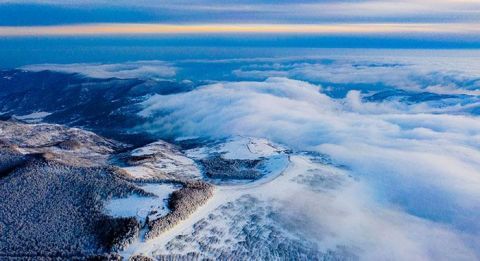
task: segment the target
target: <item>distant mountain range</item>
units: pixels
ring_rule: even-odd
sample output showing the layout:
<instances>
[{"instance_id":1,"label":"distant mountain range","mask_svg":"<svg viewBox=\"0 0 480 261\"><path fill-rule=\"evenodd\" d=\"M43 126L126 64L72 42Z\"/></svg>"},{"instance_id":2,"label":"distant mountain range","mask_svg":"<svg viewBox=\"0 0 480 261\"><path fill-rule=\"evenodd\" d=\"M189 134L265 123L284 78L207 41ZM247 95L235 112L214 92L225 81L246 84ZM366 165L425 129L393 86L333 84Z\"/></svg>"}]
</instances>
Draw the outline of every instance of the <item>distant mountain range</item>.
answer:
<instances>
[{"instance_id":1,"label":"distant mountain range","mask_svg":"<svg viewBox=\"0 0 480 261\"><path fill-rule=\"evenodd\" d=\"M3 119L13 118L38 121L39 116L46 122L55 123L78 127L83 127L109 137L136 144L142 144L151 140L144 135L136 135L129 130L142 122L142 118L136 115L140 108L136 104L155 94L171 94L189 90L190 86L172 81L162 81L131 79L119 79L115 78L105 79L88 78L78 74L69 74L50 71L31 72L20 70L0 71L0 114Z\"/></svg>"}]
</instances>

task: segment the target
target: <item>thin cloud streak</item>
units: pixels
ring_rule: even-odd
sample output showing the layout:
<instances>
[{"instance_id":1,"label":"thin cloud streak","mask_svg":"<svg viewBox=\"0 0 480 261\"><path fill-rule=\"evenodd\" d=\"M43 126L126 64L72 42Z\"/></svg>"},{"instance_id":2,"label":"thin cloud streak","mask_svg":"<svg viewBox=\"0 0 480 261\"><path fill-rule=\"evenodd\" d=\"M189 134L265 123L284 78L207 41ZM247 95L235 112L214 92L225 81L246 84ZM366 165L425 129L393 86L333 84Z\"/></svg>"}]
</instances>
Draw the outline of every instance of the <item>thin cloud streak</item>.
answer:
<instances>
[{"instance_id":1,"label":"thin cloud streak","mask_svg":"<svg viewBox=\"0 0 480 261\"><path fill-rule=\"evenodd\" d=\"M129 23L121 24L116 23L112 24L86 24L70 25L48 26L0 26L0 36L65 36L88 35L138 35L161 34L209 34L213 33L226 34L232 33L275 34L317 34L321 35L370 34L420 34L427 33L431 34L462 35L467 34L476 35L480 35L480 24L462 23L437 24L419 23L376 23L364 24L360 23L352 24L200 24L184 25L162 24L133 24Z\"/></svg>"},{"instance_id":2,"label":"thin cloud streak","mask_svg":"<svg viewBox=\"0 0 480 261\"><path fill-rule=\"evenodd\" d=\"M369 19L376 22L385 22L390 19L398 19L403 21L420 22L434 22L438 21L451 22L479 21L480 17L480 2L473 0L406 0L402 1L384 0L369 0L353 1L349 0L331 1L313 1L309 0L295 1L245 0L227 2L215 0L201 0L195 1L187 0L173 1L169 0L161 1L143 0L134 2L121 0L117 1L90 0L78 2L74 1L42 1L38 0L24 1L17 0L11 1L0 0L0 5L12 5L16 7L40 6L63 7L80 11L94 7L115 10L120 8L141 10L149 13L167 17L167 21L191 21L192 15L197 22L220 23L232 22L236 19L253 23L290 23L289 21L296 21L302 23L307 23L321 20L326 21L343 21L360 22L364 19ZM159 22L158 17L143 17L152 23ZM88 18L89 12L81 12L85 15L83 23L89 22Z\"/></svg>"}]
</instances>

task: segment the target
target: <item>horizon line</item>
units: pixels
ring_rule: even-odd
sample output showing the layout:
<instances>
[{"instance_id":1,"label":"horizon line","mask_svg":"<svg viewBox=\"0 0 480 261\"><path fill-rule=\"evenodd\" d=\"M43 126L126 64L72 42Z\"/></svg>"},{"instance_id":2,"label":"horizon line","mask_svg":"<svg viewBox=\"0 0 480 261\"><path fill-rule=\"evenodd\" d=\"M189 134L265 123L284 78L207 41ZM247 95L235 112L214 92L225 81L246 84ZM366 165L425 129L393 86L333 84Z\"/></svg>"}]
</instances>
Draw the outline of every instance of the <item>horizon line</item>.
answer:
<instances>
[{"instance_id":1,"label":"horizon line","mask_svg":"<svg viewBox=\"0 0 480 261\"><path fill-rule=\"evenodd\" d=\"M426 33L435 34L458 35L467 34L480 36L480 23L450 23L446 24L438 23L334 23L312 24L212 24L207 23L203 24L173 24L151 23L90 23L88 24L58 25L36 26L0 26L0 36L46 36L119 35L190 34L301 34L334 35L342 35L355 34L364 35L387 34L419 34Z\"/></svg>"}]
</instances>

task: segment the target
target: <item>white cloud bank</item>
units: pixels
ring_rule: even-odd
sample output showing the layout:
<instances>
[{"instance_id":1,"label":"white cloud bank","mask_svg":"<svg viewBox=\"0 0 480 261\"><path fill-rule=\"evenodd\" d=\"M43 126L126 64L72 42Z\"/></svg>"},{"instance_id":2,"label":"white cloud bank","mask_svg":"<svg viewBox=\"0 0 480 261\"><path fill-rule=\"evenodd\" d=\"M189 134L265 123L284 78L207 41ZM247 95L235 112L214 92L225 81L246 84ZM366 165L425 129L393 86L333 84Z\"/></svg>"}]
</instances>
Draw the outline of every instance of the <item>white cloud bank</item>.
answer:
<instances>
[{"instance_id":1,"label":"white cloud bank","mask_svg":"<svg viewBox=\"0 0 480 261\"><path fill-rule=\"evenodd\" d=\"M471 57L431 57L419 52L418 56L392 57L385 51L382 57L375 58L362 56L354 57L335 57L331 59L322 59L313 57L307 62L303 59L283 60L249 64L233 71L237 77L251 79L264 79L270 77L286 77L303 80L336 84L382 84L406 90L419 92L423 91L440 94L453 94L480 95L480 68L478 64L478 53Z\"/></svg>"},{"instance_id":2,"label":"white cloud bank","mask_svg":"<svg viewBox=\"0 0 480 261\"><path fill-rule=\"evenodd\" d=\"M88 77L104 79L107 78L134 79L132 78L149 79L156 78L160 79L171 78L176 75L176 68L168 63L161 61L140 61L136 62L117 63L109 64L100 64L90 63L86 64L82 63L74 64L46 64L30 65L22 67L21 69L32 71L42 71L47 70L68 73L78 73Z\"/></svg>"},{"instance_id":3,"label":"white cloud bank","mask_svg":"<svg viewBox=\"0 0 480 261\"><path fill-rule=\"evenodd\" d=\"M314 221L317 216L318 230L335 234L328 234L332 241L361 248L363 258L404 259L465 259L480 258L480 250L475 247L480 240L480 120L477 116L449 114L456 109L456 105L443 107L442 112L431 113L436 109L430 107L428 103L408 104L397 102L368 103L363 101L359 92L351 91L344 99L333 99L322 93L320 87L306 82L284 78L269 78L265 81L227 82L204 86L190 92L164 96L156 95L143 103L144 110L140 113L151 121L143 127L154 133L212 138L220 138L240 135L267 138L295 149L316 151L330 155L335 162L347 166L350 173L365 185L365 189L347 193L339 192L330 197L312 195L304 199L316 202L320 212L313 213L310 218ZM331 199L338 204L317 204ZM400 255L402 249L415 251Z\"/></svg>"}]
</instances>

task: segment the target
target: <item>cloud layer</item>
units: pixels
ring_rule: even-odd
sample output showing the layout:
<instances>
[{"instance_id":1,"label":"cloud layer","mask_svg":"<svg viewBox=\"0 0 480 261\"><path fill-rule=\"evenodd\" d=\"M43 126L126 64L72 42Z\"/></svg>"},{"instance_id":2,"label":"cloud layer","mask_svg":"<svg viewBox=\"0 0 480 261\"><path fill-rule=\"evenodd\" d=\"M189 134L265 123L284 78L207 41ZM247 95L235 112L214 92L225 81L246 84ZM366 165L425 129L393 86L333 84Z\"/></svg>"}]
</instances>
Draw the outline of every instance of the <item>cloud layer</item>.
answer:
<instances>
[{"instance_id":1,"label":"cloud layer","mask_svg":"<svg viewBox=\"0 0 480 261\"><path fill-rule=\"evenodd\" d=\"M147 131L161 138L173 138L194 136L209 139L227 138L240 135L266 138L298 151L308 151L328 155L335 165L320 166L303 162L301 158L293 159L298 176L307 173L323 171L342 177L342 185L321 192L309 191L291 181L269 187L260 193L282 200L288 208L278 217L285 223L300 217L294 228L295 233L305 232L307 236L315 238L325 250L345 245L365 260L380 259L405 260L474 260L480 258L480 178L480 73L475 56L458 58L457 52L442 56L419 52L403 56L385 51L374 57L364 54L317 57L290 57L211 60L186 60L167 63L158 61L111 64L40 65L24 67L31 70L42 70L46 69L81 73L92 77L147 78L151 77L189 79L193 85L204 82L211 82L197 87L192 91L168 95L155 95L139 105L144 106L141 114L148 123L137 128L142 132Z\"/></svg>"},{"instance_id":2,"label":"cloud layer","mask_svg":"<svg viewBox=\"0 0 480 261\"><path fill-rule=\"evenodd\" d=\"M176 72L176 68L166 62L158 61L141 61L137 62L133 62L110 64L42 64L25 66L20 69L31 71L41 71L48 70L66 73L78 73L88 77L104 79L105 78L134 79L132 78L145 79L162 79L175 77Z\"/></svg>"},{"instance_id":3,"label":"cloud layer","mask_svg":"<svg viewBox=\"0 0 480 261\"><path fill-rule=\"evenodd\" d=\"M462 94L480 96L480 68L476 62L476 58L462 57L422 57L421 51L418 57L393 57L384 52L385 57L370 58L361 57L353 58L311 59L307 61L300 59L294 59L290 61L273 61L246 65L239 69L234 70L232 74L245 79L264 79L270 77L285 77L327 84L334 84L345 85L349 84L366 85L381 85L380 88L391 87L408 91L423 92L429 92L439 94Z\"/></svg>"},{"instance_id":4,"label":"cloud layer","mask_svg":"<svg viewBox=\"0 0 480 261\"><path fill-rule=\"evenodd\" d=\"M475 72L463 70L463 74L448 74L457 78L445 77L443 68L435 64L406 66L386 64L352 65L356 62L331 61L327 64L295 64L286 69L280 64L266 66L275 68L279 76L258 80L221 82L200 87L190 92L166 96L156 95L143 103L144 109L140 114L150 121L141 128L164 137L196 136L215 139L239 135L267 138L300 151L307 150L329 155L335 163L344 166L357 181L347 192L339 190L334 193L336 205L327 204L329 195L304 197L304 200L314 200L320 208L309 217L314 223L317 217L319 231L333 233L331 241L359 246L365 251L365 259L394 256L394 259L411 258L454 258L463 259L478 258L480 253L474 246L480 242L480 144L480 118L461 108L463 99L471 106L478 106L478 85L474 82ZM371 95L355 90L348 91L345 97L333 98L325 94L326 87L287 78L301 71L309 71L312 75L303 78L328 80L345 84L382 82L409 90L418 95L424 91L432 91L430 85L433 79L439 83L439 93L469 93L451 97L437 96L434 100L368 99ZM257 62L244 67L240 73L251 73L253 68L265 68L265 64ZM382 245L386 248L396 247L398 251L384 251ZM370 237L365 235L369 229L375 234ZM413 252L402 255L400 249ZM331 208L329 214L318 214ZM338 228L348 224L346 231ZM388 238L380 237L383 230ZM451 91L445 91L443 85L448 86ZM389 244L384 242L387 238L393 241ZM319 200L326 200L324 204L318 204ZM438 68L436 76L432 68ZM345 214L335 216L339 211Z\"/></svg>"}]
</instances>

